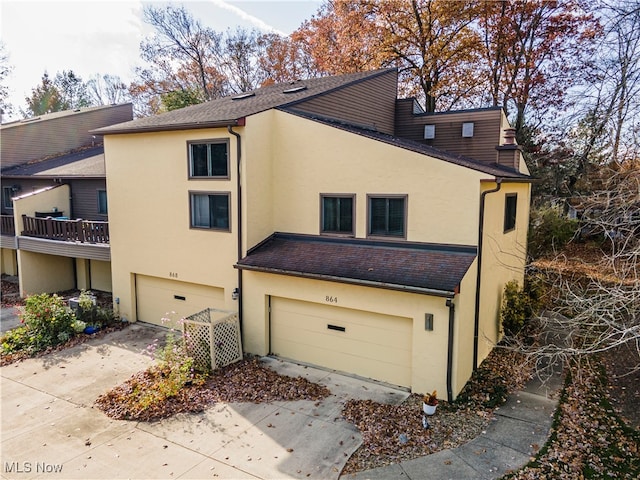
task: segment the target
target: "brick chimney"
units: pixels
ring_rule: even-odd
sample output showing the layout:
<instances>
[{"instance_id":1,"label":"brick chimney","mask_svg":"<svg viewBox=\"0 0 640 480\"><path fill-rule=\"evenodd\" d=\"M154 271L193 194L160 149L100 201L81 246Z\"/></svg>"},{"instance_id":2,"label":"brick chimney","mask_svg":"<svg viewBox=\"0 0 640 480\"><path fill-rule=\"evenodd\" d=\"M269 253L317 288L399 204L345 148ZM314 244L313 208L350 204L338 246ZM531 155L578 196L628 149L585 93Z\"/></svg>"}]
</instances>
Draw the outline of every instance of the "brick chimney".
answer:
<instances>
[{"instance_id":1,"label":"brick chimney","mask_svg":"<svg viewBox=\"0 0 640 480\"><path fill-rule=\"evenodd\" d=\"M496 147L497 153L497 164L507 167L516 171L520 171L520 163L522 159L521 147L516 144L515 137L515 128L505 128L503 138L504 139L503 144Z\"/></svg>"}]
</instances>

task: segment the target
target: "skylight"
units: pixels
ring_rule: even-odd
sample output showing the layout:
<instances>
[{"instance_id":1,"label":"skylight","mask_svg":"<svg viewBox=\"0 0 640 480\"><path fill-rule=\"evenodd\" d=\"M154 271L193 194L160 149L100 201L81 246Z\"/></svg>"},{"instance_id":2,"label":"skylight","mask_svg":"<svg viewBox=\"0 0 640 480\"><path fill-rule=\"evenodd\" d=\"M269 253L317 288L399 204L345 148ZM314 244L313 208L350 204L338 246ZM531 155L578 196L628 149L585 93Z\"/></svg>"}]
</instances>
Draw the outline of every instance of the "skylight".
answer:
<instances>
[{"instance_id":1,"label":"skylight","mask_svg":"<svg viewBox=\"0 0 640 480\"><path fill-rule=\"evenodd\" d=\"M255 93L253 92L247 92L249 93L245 93L232 97L232 100L240 100L248 98L255 96Z\"/></svg>"},{"instance_id":2,"label":"skylight","mask_svg":"<svg viewBox=\"0 0 640 480\"><path fill-rule=\"evenodd\" d=\"M283 93L287 94L290 93L294 93L308 89L307 88L306 86L302 85L303 86L298 86L284 90Z\"/></svg>"}]
</instances>

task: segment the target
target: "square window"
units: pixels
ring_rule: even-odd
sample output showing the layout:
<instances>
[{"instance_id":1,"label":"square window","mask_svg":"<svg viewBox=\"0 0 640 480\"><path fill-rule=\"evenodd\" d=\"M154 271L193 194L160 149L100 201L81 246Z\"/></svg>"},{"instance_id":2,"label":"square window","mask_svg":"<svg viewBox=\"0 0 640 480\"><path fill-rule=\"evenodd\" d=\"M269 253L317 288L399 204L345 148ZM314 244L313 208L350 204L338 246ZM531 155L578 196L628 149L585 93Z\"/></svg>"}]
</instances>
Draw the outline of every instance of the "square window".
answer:
<instances>
[{"instance_id":1,"label":"square window","mask_svg":"<svg viewBox=\"0 0 640 480\"><path fill-rule=\"evenodd\" d=\"M99 190L97 191L98 201L98 214L106 215L108 213L107 200L107 194L106 190Z\"/></svg>"},{"instance_id":2,"label":"square window","mask_svg":"<svg viewBox=\"0 0 640 480\"><path fill-rule=\"evenodd\" d=\"M369 199L369 215L368 234L372 236L383 236L406 237L406 196L398 197L385 197L371 196Z\"/></svg>"},{"instance_id":3,"label":"square window","mask_svg":"<svg viewBox=\"0 0 640 480\"><path fill-rule=\"evenodd\" d=\"M189 151L189 178L229 178L228 141L224 140L223 141L201 142L188 143Z\"/></svg>"},{"instance_id":4,"label":"square window","mask_svg":"<svg viewBox=\"0 0 640 480\"><path fill-rule=\"evenodd\" d=\"M354 235L353 223L354 213L354 196L335 196L323 195L321 198L321 233Z\"/></svg>"},{"instance_id":5,"label":"square window","mask_svg":"<svg viewBox=\"0 0 640 480\"><path fill-rule=\"evenodd\" d=\"M229 203L230 193L190 193L190 200L191 214L190 227L195 228L224 230L229 231Z\"/></svg>"},{"instance_id":6,"label":"square window","mask_svg":"<svg viewBox=\"0 0 640 480\"><path fill-rule=\"evenodd\" d=\"M516 222L517 206L517 194L506 194L505 199L504 227L504 233L515 229Z\"/></svg>"}]
</instances>

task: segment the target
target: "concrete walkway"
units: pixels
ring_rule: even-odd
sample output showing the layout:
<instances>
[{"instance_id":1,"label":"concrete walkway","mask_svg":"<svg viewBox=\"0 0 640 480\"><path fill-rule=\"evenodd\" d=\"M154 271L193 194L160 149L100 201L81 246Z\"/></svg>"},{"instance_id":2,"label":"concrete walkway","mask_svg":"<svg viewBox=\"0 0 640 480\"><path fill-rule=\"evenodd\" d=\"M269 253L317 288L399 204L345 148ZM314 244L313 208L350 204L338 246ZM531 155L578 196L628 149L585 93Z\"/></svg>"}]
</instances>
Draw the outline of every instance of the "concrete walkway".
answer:
<instances>
[{"instance_id":1,"label":"concrete walkway","mask_svg":"<svg viewBox=\"0 0 640 480\"><path fill-rule=\"evenodd\" d=\"M499 478L510 471L517 470L526 464L547 441L557 403L557 394L562 386L562 376L557 370L544 384L537 379L531 380L523 390L510 396L505 404L496 410L494 418L482 435L459 447L442 451L416 459L341 477L346 480L386 480L393 479L416 480L475 479L487 480Z\"/></svg>"},{"instance_id":2,"label":"concrete walkway","mask_svg":"<svg viewBox=\"0 0 640 480\"><path fill-rule=\"evenodd\" d=\"M323 370L298 365L269 358L264 359L270 367L283 374L302 377L328 387L333 394L321 401L216 404L200 414L181 414L156 422L117 421L109 418L92 405L97 397L148 366L152 360L140 352L156 338L167 334L164 330L140 324L135 324L125 329L60 352L2 367L0 384L2 400L0 478L7 479L48 478L63 479L201 479L205 478L232 479L337 479L346 461L361 444L362 439L355 427L341 418L340 412L345 401L352 398L399 404L408 396L407 392Z\"/></svg>"}]
</instances>

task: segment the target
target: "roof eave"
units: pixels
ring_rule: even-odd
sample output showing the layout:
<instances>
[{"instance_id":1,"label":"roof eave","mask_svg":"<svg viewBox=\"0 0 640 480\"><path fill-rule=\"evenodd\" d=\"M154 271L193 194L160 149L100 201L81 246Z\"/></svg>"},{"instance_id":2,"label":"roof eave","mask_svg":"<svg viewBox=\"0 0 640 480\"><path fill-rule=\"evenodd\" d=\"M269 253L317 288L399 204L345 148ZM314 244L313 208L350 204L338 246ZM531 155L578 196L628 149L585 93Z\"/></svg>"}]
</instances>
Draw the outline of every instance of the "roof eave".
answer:
<instances>
[{"instance_id":1,"label":"roof eave","mask_svg":"<svg viewBox=\"0 0 640 480\"><path fill-rule=\"evenodd\" d=\"M457 292L457 288L452 290L445 290L396 284L381 282L328 275L304 272L292 271L281 269L235 264L234 268L251 271L276 274L341 283L400 291L447 298L453 298Z\"/></svg>"},{"instance_id":2,"label":"roof eave","mask_svg":"<svg viewBox=\"0 0 640 480\"><path fill-rule=\"evenodd\" d=\"M210 122L183 123L166 125L156 125L128 128L117 128L105 127L110 130L98 129L89 131L89 133L99 135L127 134L138 133L147 133L168 131L201 129L214 128L225 128L229 126L245 126L245 117L240 117L240 118Z\"/></svg>"}]
</instances>

